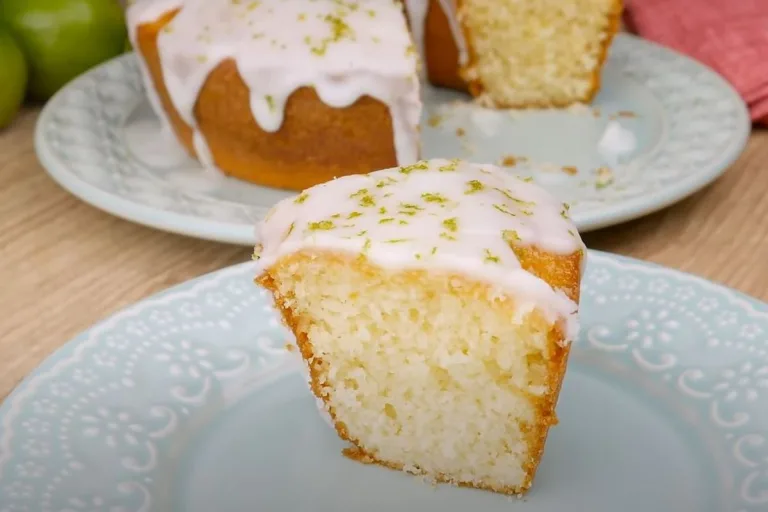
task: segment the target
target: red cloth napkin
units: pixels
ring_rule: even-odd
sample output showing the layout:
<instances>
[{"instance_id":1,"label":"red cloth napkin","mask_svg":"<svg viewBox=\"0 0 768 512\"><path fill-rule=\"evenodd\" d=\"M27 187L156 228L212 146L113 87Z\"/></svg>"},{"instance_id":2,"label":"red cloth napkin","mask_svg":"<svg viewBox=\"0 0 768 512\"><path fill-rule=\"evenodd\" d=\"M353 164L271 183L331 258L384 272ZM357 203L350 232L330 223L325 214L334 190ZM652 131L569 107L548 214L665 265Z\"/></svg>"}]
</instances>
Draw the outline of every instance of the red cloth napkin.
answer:
<instances>
[{"instance_id":1,"label":"red cloth napkin","mask_svg":"<svg viewBox=\"0 0 768 512\"><path fill-rule=\"evenodd\" d=\"M711 67L729 81L741 95L749 107L753 121L768 122L768 0L625 0L625 21L628 27L639 35L690 56Z\"/></svg>"}]
</instances>

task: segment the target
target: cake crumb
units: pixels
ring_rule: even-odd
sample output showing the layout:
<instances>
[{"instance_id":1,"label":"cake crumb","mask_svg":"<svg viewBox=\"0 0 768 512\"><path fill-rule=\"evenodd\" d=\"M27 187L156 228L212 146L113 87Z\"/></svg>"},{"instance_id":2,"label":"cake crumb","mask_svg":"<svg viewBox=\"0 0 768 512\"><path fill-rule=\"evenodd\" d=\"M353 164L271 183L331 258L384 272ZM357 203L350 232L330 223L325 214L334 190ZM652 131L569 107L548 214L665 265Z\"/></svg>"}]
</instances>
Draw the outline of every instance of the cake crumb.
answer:
<instances>
[{"instance_id":1,"label":"cake crumb","mask_svg":"<svg viewBox=\"0 0 768 512\"><path fill-rule=\"evenodd\" d=\"M592 111L594 117L599 118L601 115L601 110L598 108L594 108Z\"/></svg>"},{"instance_id":2,"label":"cake crumb","mask_svg":"<svg viewBox=\"0 0 768 512\"><path fill-rule=\"evenodd\" d=\"M252 260L257 261L261 258L261 254L263 250L263 245L259 243L255 245L254 250L252 254Z\"/></svg>"},{"instance_id":3,"label":"cake crumb","mask_svg":"<svg viewBox=\"0 0 768 512\"><path fill-rule=\"evenodd\" d=\"M464 129L460 127L459 126L456 130L456 136L461 137L463 137L465 134L466 133Z\"/></svg>"},{"instance_id":4,"label":"cake crumb","mask_svg":"<svg viewBox=\"0 0 768 512\"><path fill-rule=\"evenodd\" d=\"M285 347L285 350L292 353L297 351L297 347L294 344L290 343L286 343L284 349Z\"/></svg>"},{"instance_id":5,"label":"cake crumb","mask_svg":"<svg viewBox=\"0 0 768 512\"><path fill-rule=\"evenodd\" d=\"M614 175L612 169L608 167L603 166L596 169L595 174L596 172L597 178L595 185L595 189L602 189L612 184L614 180Z\"/></svg>"},{"instance_id":6,"label":"cake crumb","mask_svg":"<svg viewBox=\"0 0 768 512\"><path fill-rule=\"evenodd\" d=\"M564 173L572 176L578 174L578 168L575 166L564 166L563 165L562 170Z\"/></svg>"},{"instance_id":7,"label":"cake crumb","mask_svg":"<svg viewBox=\"0 0 768 512\"><path fill-rule=\"evenodd\" d=\"M428 120L428 122L429 126L434 127L438 127L442 124L443 118L441 115L435 115L431 116Z\"/></svg>"},{"instance_id":8,"label":"cake crumb","mask_svg":"<svg viewBox=\"0 0 768 512\"><path fill-rule=\"evenodd\" d=\"M364 464L375 464L375 460L356 447L353 446L342 449L342 455L354 461Z\"/></svg>"},{"instance_id":9,"label":"cake crumb","mask_svg":"<svg viewBox=\"0 0 768 512\"><path fill-rule=\"evenodd\" d=\"M567 108L566 111L572 114L585 115L593 112L593 109L587 105L583 103L574 103Z\"/></svg>"},{"instance_id":10,"label":"cake crumb","mask_svg":"<svg viewBox=\"0 0 768 512\"><path fill-rule=\"evenodd\" d=\"M519 160L520 159L512 155L507 155L503 157L502 158L500 164L501 166L508 167L512 167L516 166Z\"/></svg>"},{"instance_id":11,"label":"cake crumb","mask_svg":"<svg viewBox=\"0 0 768 512\"><path fill-rule=\"evenodd\" d=\"M624 111L619 111L612 114L609 117L610 120L616 120L624 118L625 119L637 118L639 116L635 113L636 112L623 110Z\"/></svg>"}]
</instances>

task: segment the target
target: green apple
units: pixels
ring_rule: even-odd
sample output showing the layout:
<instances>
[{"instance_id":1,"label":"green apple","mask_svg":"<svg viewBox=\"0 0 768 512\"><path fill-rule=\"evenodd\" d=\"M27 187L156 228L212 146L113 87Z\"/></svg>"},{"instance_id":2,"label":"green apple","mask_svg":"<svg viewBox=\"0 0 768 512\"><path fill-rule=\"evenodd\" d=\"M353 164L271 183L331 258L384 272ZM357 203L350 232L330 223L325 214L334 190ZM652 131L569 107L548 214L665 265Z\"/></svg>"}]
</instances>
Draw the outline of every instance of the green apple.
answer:
<instances>
[{"instance_id":1,"label":"green apple","mask_svg":"<svg viewBox=\"0 0 768 512\"><path fill-rule=\"evenodd\" d=\"M4 128L12 122L19 110L24 100L27 83L27 66L22 52L17 43L7 30L0 27L0 69L2 69L2 77L0 81L0 129Z\"/></svg>"},{"instance_id":2,"label":"green apple","mask_svg":"<svg viewBox=\"0 0 768 512\"><path fill-rule=\"evenodd\" d=\"M0 0L0 25L5 24L15 38L25 55L29 70L28 90L31 97L37 100L46 100L72 79L96 65L123 53L126 30L123 9L117 0Z\"/></svg>"}]
</instances>

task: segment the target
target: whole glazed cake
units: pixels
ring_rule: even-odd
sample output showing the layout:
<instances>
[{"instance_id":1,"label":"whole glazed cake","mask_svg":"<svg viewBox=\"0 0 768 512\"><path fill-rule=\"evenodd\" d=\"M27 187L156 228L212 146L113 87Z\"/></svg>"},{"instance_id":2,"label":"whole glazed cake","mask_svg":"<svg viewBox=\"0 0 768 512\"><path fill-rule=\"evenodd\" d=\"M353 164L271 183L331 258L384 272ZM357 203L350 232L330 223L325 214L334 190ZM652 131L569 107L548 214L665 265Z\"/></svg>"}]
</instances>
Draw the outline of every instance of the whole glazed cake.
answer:
<instances>
[{"instance_id":1,"label":"whole glazed cake","mask_svg":"<svg viewBox=\"0 0 768 512\"><path fill-rule=\"evenodd\" d=\"M375 172L343 177L306 190L277 204L258 226L255 256L260 265L256 281L271 292L287 326L291 329L308 372L311 388L340 437L352 445L345 453L360 462L375 463L446 482L511 494L524 493L532 484L550 427L557 422L555 410L571 344L578 331L578 306L585 249L565 206L539 187L492 165L478 165L456 160L431 160Z\"/></svg>"},{"instance_id":2,"label":"whole glazed cake","mask_svg":"<svg viewBox=\"0 0 768 512\"><path fill-rule=\"evenodd\" d=\"M618 24L622 0L129 0L127 15L130 37L139 57L144 81L154 110L192 156L206 167L261 185L298 190L341 176L414 163L420 156L419 124L422 112L420 78L427 78L432 84L467 91L483 104L495 108L556 107L590 101L599 88L601 66Z\"/></svg>"}]
</instances>

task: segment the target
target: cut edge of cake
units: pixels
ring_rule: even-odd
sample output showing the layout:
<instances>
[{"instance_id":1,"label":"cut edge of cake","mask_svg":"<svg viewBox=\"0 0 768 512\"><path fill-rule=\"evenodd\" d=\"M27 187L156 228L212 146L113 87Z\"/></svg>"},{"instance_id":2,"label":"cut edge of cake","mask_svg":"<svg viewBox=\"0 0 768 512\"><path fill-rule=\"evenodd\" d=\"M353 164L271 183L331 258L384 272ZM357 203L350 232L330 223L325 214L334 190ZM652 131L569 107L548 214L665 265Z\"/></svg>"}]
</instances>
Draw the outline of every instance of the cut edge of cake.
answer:
<instances>
[{"instance_id":1,"label":"cut edge of cake","mask_svg":"<svg viewBox=\"0 0 768 512\"><path fill-rule=\"evenodd\" d=\"M490 373L481 376L481 371L496 372L497 378L523 373L519 366L494 365L498 353L504 353L503 343L523 343L526 348L516 351L537 369L526 374L528 381L494 391L498 397L483 399L471 413L481 413L490 403L502 409L497 416L477 417L481 426L472 433L481 437L476 446L463 446L465 439L458 436L459 445L449 448L459 457L452 460L457 464L451 472L434 470L450 463L451 457L443 456L431 467L423 462L434 452L445 455L439 444L411 459L401 449L411 452L424 442L412 431L407 446L392 450L385 449L393 438L374 441L382 432L360 432L360 426L371 425L376 415L386 415L396 423L398 411L410 415L425 405L406 394L392 392L403 376L392 376L387 385L391 396L383 400L370 400L365 406L373 415L355 419L360 403L357 398L346 400L340 397L364 386L350 373L354 368L354 356L341 364L339 355L346 350L333 348L333 342L312 342L318 338L315 322L328 323L328 316L308 314L313 308L288 281L299 275L320 277L319 282L309 286L302 280L302 286L316 293L329 288L330 283L324 282L321 273L333 275L345 274L355 281L378 274L382 283L393 283L398 289L377 296L397 296L397 292L414 292L409 286L428 291L443 287L454 288L435 300L446 303L447 293L455 294L451 301L460 302L469 295L477 309L486 309L485 326L493 316L499 324L502 318L520 316L512 298L495 296L489 285L459 275L435 274L428 276L418 271L390 271L371 264L352 254L314 252L296 253L280 261L258 279L258 283L271 292L286 324L293 332L302 357L307 364L312 392L323 404L339 437L352 445L344 454L362 463L371 463L425 477L432 481L486 490L509 495L521 495L530 488L542 457L549 429L558 422L555 409L566 368L570 347L565 339L561 323L549 324L535 310L524 317L519 325L498 330L499 340L477 343L470 341L462 348L460 338L451 338L451 346L466 350L468 357L476 357L478 374L465 377L465 383L491 385ZM381 371L371 371L372 364L388 369L385 356L378 359L365 350L359 355L370 376L380 381L387 378ZM429 423L431 430L440 431L458 423L468 414L458 411L441 420L432 415ZM426 309L423 319L435 325L434 308L426 296L413 301L398 300L405 307ZM516 421L508 417L503 436L487 437L504 418L504 407L506 403L510 413L526 416L527 421L511 426ZM561 260L562 271L572 274L581 266L581 255ZM427 363L420 368L438 374L445 371L444 379L455 380L442 366ZM471 463L472 456L485 447L495 451L478 458L479 462ZM446 322L439 331L444 335L459 325ZM406 350L399 351L407 358L418 357L418 353ZM495 461L506 456L511 462L494 467ZM503 333L516 332L516 339L500 339ZM339 297L332 294L323 301L336 303ZM473 395L466 394L461 406L467 406ZM370 322L370 328L381 329L382 323ZM402 412L403 405L410 402L414 407ZM520 434L518 439L506 438L509 433ZM414 327L412 318L401 327ZM421 388L425 394L432 393L428 385ZM389 436L396 437L404 433L389 431ZM481 466L486 468L485 474L475 473ZM320 352L333 353L326 360ZM434 440L444 440L444 434L439 434ZM348 296L343 302L354 303ZM364 308L362 301L357 307Z\"/></svg>"},{"instance_id":2,"label":"cut edge of cake","mask_svg":"<svg viewBox=\"0 0 768 512\"><path fill-rule=\"evenodd\" d=\"M529 0L507 4L502 7L510 12L499 13L497 0L457 0L456 15L461 26L467 55L458 72L466 83L469 91L477 103L488 108L515 109L565 108L578 103L589 104L601 89L603 68L613 40L620 29L624 0L575 0L563 1ZM560 37L556 32L563 29L570 30L569 34ZM498 53L497 48L511 48L506 52ZM505 13L508 17L505 22L499 25L504 18Z\"/></svg>"},{"instance_id":3,"label":"cut edge of cake","mask_svg":"<svg viewBox=\"0 0 768 512\"><path fill-rule=\"evenodd\" d=\"M514 495L522 494L532 485L551 425L557 423L555 409L566 367L577 312L585 252L565 209L538 189L520 187L499 168L432 159L414 166L344 178L316 187L277 205L261 228L262 241L254 254L265 255L257 282L271 292L285 322L294 334L307 369L313 394L322 401L339 436L354 445L345 453L355 459L421 475L433 480ZM407 236L422 233L429 239L434 215L451 208L464 214L454 243L466 236L494 248L479 257L487 266L510 265L496 280L463 271L464 267L436 268L428 262L386 266L380 258L397 258L413 249L415 260L428 259L424 240L399 243L381 231L375 241L344 235L387 218L371 210L361 214L359 204L411 199L412 193L442 177L425 175L407 184L411 172L441 172L446 171L440 186L445 199L458 198L454 207L433 203L436 195L428 196L414 226L402 228ZM462 247L439 241L444 262L462 254ZM521 287L522 295L497 285L508 278ZM466 177L470 197L459 199L456 195ZM516 227L524 237L507 237L504 227ZM524 292L536 288L543 293L534 301ZM509 203L494 203L500 193ZM502 254L502 245L492 245L502 239L508 251ZM496 221L485 231L490 218Z\"/></svg>"}]
</instances>

